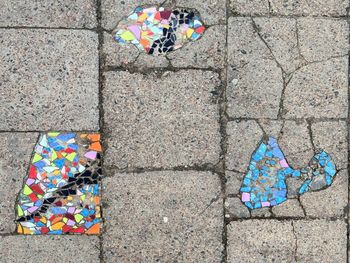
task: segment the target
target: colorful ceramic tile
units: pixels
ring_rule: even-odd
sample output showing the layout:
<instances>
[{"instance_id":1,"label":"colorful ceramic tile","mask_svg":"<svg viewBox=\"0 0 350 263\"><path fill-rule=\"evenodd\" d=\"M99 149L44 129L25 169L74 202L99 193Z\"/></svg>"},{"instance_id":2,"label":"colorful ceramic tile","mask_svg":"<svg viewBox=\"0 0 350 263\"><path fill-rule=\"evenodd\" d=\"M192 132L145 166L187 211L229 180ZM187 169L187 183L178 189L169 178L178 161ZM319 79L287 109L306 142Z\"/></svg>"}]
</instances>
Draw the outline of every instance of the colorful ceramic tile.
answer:
<instances>
[{"instance_id":1,"label":"colorful ceramic tile","mask_svg":"<svg viewBox=\"0 0 350 263\"><path fill-rule=\"evenodd\" d=\"M46 134L42 134L35 146L27 177L25 179L23 187L19 194L16 207L17 213L17 233L22 234L65 234L69 233L80 234L98 234L100 230L101 219L100 206L100 187L101 167L100 162L102 150L99 134L66 133L56 132L51 132Z\"/></svg>"},{"instance_id":2,"label":"colorful ceramic tile","mask_svg":"<svg viewBox=\"0 0 350 263\"><path fill-rule=\"evenodd\" d=\"M198 15L195 11L180 9L175 9L173 10L162 7L149 7L145 8L141 7L137 7L132 13L121 21L114 32L114 39L119 43L123 45L127 43L132 43L140 50L152 55L165 54L181 47L187 42L196 40L201 37L205 29L205 28Z\"/></svg>"},{"instance_id":3,"label":"colorful ceramic tile","mask_svg":"<svg viewBox=\"0 0 350 263\"><path fill-rule=\"evenodd\" d=\"M303 194L310 191L314 191L323 189L331 185L337 172L334 164L329 155L324 150L319 150L313 157L306 168L298 170L292 168L288 163L283 153L278 144L276 139L271 137L267 140L263 140L253 154L249 166L248 171L243 180L240 190L242 202L250 209L254 209L279 205L287 200L288 185L286 183L287 177L294 177L299 178L301 183L298 191L299 195Z\"/></svg>"}]
</instances>

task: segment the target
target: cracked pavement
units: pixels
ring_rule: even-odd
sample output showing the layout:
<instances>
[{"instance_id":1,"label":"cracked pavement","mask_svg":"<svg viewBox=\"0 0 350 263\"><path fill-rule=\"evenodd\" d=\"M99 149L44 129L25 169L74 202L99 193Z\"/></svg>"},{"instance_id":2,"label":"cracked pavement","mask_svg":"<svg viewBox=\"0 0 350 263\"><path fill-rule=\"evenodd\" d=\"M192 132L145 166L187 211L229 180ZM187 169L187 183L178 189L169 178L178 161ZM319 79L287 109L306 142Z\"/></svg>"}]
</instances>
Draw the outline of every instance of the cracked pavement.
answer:
<instances>
[{"instance_id":1,"label":"cracked pavement","mask_svg":"<svg viewBox=\"0 0 350 263\"><path fill-rule=\"evenodd\" d=\"M35 262L41 261L56 262L211 262L348 262L348 229L349 183L348 179L349 97L349 1L339 0L320 1L316 0L205 0L199 1L121 0L54 1L4 0L0 6L0 114L2 121L0 125L0 258L5 262ZM51 130L64 131L92 131L101 133L104 147L103 172L103 232L98 236L22 236L15 234L15 201L25 176L38 133ZM338 173L331 187L321 191L307 193L300 197L292 190L288 192L288 201L276 207L250 210L240 202L239 190L252 154L263 136L275 136L291 167L299 169L307 164L317 149L322 148L331 155L337 167ZM113 41L111 32L120 19L138 5L158 5L162 3L197 9L207 27L203 37L161 58L138 53L134 45L120 46ZM296 189L297 182L290 178L286 181L290 189Z\"/></svg>"}]
</instances>

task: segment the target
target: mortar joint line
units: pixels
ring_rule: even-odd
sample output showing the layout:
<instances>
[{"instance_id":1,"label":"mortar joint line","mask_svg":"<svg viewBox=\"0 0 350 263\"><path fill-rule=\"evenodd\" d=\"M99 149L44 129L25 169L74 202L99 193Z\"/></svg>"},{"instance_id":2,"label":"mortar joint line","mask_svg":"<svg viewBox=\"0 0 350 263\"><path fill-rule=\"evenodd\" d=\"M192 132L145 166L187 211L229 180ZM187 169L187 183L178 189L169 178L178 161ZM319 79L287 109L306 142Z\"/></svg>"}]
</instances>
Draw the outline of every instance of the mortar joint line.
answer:
<instances>
[{"instance_id":1,"label":"mortar joint line","mask_svg":"<svg viewBox=\"0 0 350 263\"><path fill-rule=\"evenodd\" d=\"M350 156L349 140L350 138L350 78L349 74L350 68L350 54L348 54L348 72L347 70L348 76L348 106L347 125L348 132L347 134L347 138L348 156ZM347 209L345 210L345 214L347 225L347 255L349 255L350 236L349 231L349 210ZM348 192L347 190L348 196L348 202L347 207L349 207L350 205L350 198L349 194L350 188L350 182L348 179ZM350 21L348 20L347 19L348 25L348 39L350 45ZM348 176L349 179L350 173L349 175L350 167L350 163L348 158L347 170ZM349 257L347 256L346 262L349 263L350 261ZM349 18L349 10L347 10L347 18ZM350 6L350 2L349 0L349 4L348 9Z\"/></svg>"},{"instance_id":2,"label":"mortar joint line","mask_svg":"<svg viewBox=\"0 0 350 263\"><path fill-rule=\"evenodd\" d=\"M97 27L96 31L98 35L98 62L99 66L98 79L98 98L99 120L99 131L101 135L101 142L105 150L104 143L104 122L103 99L103 95L102 91L103 87L103 63L104 65L103 56L103 32L104 30L102 26L102 4L101 0L96 0L96 11ZM101 232L99 236L99 258L101 263L104 263L103 239L103 235L105 226L105 223L103 213L104 213L103 208L103 202L101 202L101 209L102 227ZM105 175L104 161L102 157L101 164L102 174ZM103 183L101 178L100 185L101 189L100 193L102 201L103 193Z\"/></svg>"}]
</instances>

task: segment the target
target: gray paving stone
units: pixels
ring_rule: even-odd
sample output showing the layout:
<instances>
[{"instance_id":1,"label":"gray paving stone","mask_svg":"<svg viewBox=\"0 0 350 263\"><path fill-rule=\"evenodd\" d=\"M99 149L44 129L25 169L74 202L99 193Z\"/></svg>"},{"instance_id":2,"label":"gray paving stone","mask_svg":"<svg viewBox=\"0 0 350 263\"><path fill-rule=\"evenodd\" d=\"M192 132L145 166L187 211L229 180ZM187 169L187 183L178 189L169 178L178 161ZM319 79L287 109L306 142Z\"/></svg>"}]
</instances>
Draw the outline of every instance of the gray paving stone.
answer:
<instances>
[{"instance_id":1,"label":"gray paving stone","mask_svg":"<svg viewBox=\"0 0 350 263\"><path fill-rule=\"evenodd\" d=\"M281 66L287 75L294 71L304 63L303 59L299 51L298 44L297 27L297 23L295 19L289 18L276 18L270 17L268 18L254 18L256 25L260 31L261 36L266 42L272 53L277 62L281 65ZM315 41L309 41L312 43Z\"/></svg>"},{"instance_id":2,"label":"gray paving stone","mask_svg":"<svg viewBox=\"0 0 350 263\"><path fill-rule=\"evenodd\" d=\"M170 64L169 60L166 57L162 56L151 56L145 53L140 53L135 63L134 62L134 67L137 67L141 69L154 68L164 68L169 66Z\"/></svg>"},{"instance_id":3,"label":"gray paving stone","mask_svg":"<svg viewBox=\"0 0 350 263\"><path fill-rule=\"evenodd\" d=\"M279 141L279 144L284 154L289 165L295 169L299 169L303 168L308 165L309 162L314 155L314 151L312 146L308 128L307 125L308 125L306 121L294 122L296 121L285 121L285 123L282 131L283 133Z\"/></svg>"},{"instance_id":4,"label":"gray paving stone","mask_svg":"<svg viewBox=\"0 0 350 263\"><path fill-rule=\"evenodd\" d=\"M114 29L122 18L132 13L136 7L141 6L156 6L164 2L164 0L126 0L101 0L102 18L102 25L105 29L110 30Z\"/></svg>"},{"instance_id":5,"label":"gray paving stone","mask_svg":"<svg viewBox=\"0 0 350 263\"><path fill-rule=\"evenodd\" d=\"M9 0L2 0L0 7L0 26L5 27L10 27L15 26L19 27L23 26L28 27L58 27L81 28L92 28L96 27L97 20L96 19L96 2L93 0L78 0L74 1L66 0L36 0L38 1L24 0L17 1Z\"/></svg>"},{"instance_id":6,"label":"gray paving stone","mask_svg":"<svg viewBox=\"0 0 350 263\"><path fill-rule=\"evenodd\" d=\"M227 178L226 187L226 193L232 195L238 195L242 182L244 175L244 173L233 172L231 171L226 171L226 180Z\"/></svg>"},{"instance_id":7,"label":"gray paving stone","mask_svg":"<svg viewBox=\"0 0 350 263\"><path fill-rule=\"evenodd\" d=\"M91 31L69 30L13 29L0 29L0 58L1 62L0 67L0 108L2 120L0 126L0 130L97 130L99 114L98 107L98 69L97 34Z\"/></svg>"},{"instance_id":8,"label":"gray paving stone","mask_svg":"<svg viewBox=\"0 0 350 263\"><path fill-rule=\"evenodd\" d=\"M331 263L346 262L347 258L347 232L346 223L342 220L331 221L325 220L315 220L307 221L301 220L293 222L295 231L297 247L296 254L296 258L298 262L311 262L309 263L318 262Z\"/></svg>"},{"instance_id":9,"label":"gray paving stone","mask_svg":"<svg viewBox=\"0 0 350 263\"><path fill-rule=\"evenodd\" d=\"M317 18L300 18L297 23L298 25L298 29L300 48L301 53L306 60L310 62L324 60L336 56L340 56L348 54L349 50L348 25L347 21L335 19Z\"/></svg>"},{"instance_id":10,"label":"gray paving stone","mask_svg":"<svg viewBox=\"0 0 350 263\"><path fill-rule=\"evenodd\" d=\"M230 3L230 7L232 12L236 14L249 15L260 14L268 14L269 12L269 4L268 0L231 0Z\"/></svg>"},{"instance_id":11,"label":"gray paving stone","mask_svg":"<svg viewBox=\"0 0 350 263\"><path fill-rule=\"evenodd\" d=\"M251 210L251 216L254 218L268 218L272 216L271 211L270 213L270 208L266 207L264 208Z\"/></svg>"},{"instance_id":12,"label":"gray paving stone","mask_svg":"<svg viewBox=\"0 0 350 263\"><path fill-rule=\"evenodd\" d=\"M328 122L317 122L312 124L311 126L313 137L313 141L316 148L321 148L325 150L329 154L336 165L337 169L342 169L347 167L348 161L348 154L347 131L348 133L347 125L345 121L332 121Z\"/></svg>"},{"instance_id":13,"label":"gray paving stone","mask_svg":"<svg viewBox=\"0 0 350 263\"><path fill-rule=\"evenodd\" d=\"M76 262L85 262L94 263L100 262L99 255L99 238L92 236L72 236L74 235L66 236L30 236L19 235L15 236L4 236L0 237L0 247L1 261L8 263L18 263L27 262L29 263L44 262L71 263Z\"/></svg>"},{"instance_id":14,"label":"gray paving stone","mask_svg":"<svg viewBox=\"0 0 350 263\"><path fill-rule=\"evenodd\" d=\"M226 165L228 170L238 171L243 173L247 171L250 159L252 154L255 150L261 141L263 133L259 126L255 121L251 120L252 121L240 121L238 122L234 121L227 123L227 139L228 147L226 157Z\"/></svg>"},{"instance_id":15,"label":"gray paving stone","mask_svg":"<svg viewBox=\"0 0 350 263\"><path fill-rule=\"evenodd\" d=\"M223 204L220 195L220 182L217 175L207 172L188 171L184 172L162 171L133 174L118 174L104 179L105 190L104 197L106 205L104 215L106 220L103 246L104 258L106 262L214 262L220 262L222 255Z\"/></svg>"},{"instance_id":16,"label":"gray paving stone","mask_svg":"<svg viewBox=\"0 0 350 263\"><path fill-rule=\"evenodd\" d=\"M347 11L346 10L349 5L348 1L344 0L332 0L328 1L318 0L269 0L271 7L271 13L279 15L300 15L323 16L342 16L346 15Z\"/></svg>"},{"instance_id":17,"label":"gray paving stone","mask_svg":"<svg viewBox=\"0 0 350 263\"><path fill-rule=\"evenodd\" d=\"M250 217L250 213L248 208L241 202L240 198L236 197L231 197L233 198L227 198L225 202L226 211L225 213L225 217L228 218L248 218Z\"/></svg>"},{"instance_id":18,"label":"gray paving stone","mask_svg":"<svg viewBox=\"0 0 350 263\"><path fill-rule=\"evenodd\" d=\"M0 189L1 189L0 193L1 197L0 202L0 233L11 233L15 231L16 227L14 222L15 218L15 204L17 196L21 189L22 184L29 167L30 158L34 148L38 135L37 133L0 133Z\"/></svg>"},{"instance_id":19,"label":"gray paving stone","mask_svg":"<svg viewBox=\"0 0 350 263\"><path fill-rule=\"evenodd\" d=\"M235 17L229 19L228 48L228 85L227 89L228 107L227 111L230 117L238 118L242 117L257 118L276 118L278 114L281 94L283 87L282 71L278 66L269 49L261 39L254 28L251 18L245 17Z\"/></svg>"},{"instance_id":20,"label":"gray paving stone","mask_svg":"<svg viewBox=\"0 0 350 263\"><path fill-rule=\"evenodd\" d=\"M190 1L186 0L176 0L176 5L181 7L192 8L196 9L200 14L201 18L205 25L222 24L226 23L226 3L225 1L217 0L194 0Z\"/></svg>"},{"instance_id":21,"label":"gray paving stone","mask_svg":"<svg viewBox=\"0 0 350 263\"><path fill-rule=\"evenodd\" d=\"M220 149L220 138L218 118L218 106L211 92L220 84L218 74L208 71L190 70L186 71L182 70L177 72L165 72L159 78L154 72L146 75L137 73L133 74L126 72L106 72L106 84L104 90L104 99L105 121L107 130L106 139L107 147L105 155L105 164L121 168L132 167L169 167L214 164L219 161Z\"/></svg>"},{"instance_id":22,"label":"gray paving stone","mask_svg":"<svg viewBox=\"0 0 350 263\"><path fill-rule=\"evenodd\" d=\"M286 221L268 220L246 220L242 221L237 221L231 222L228 226L228 246L227 250L228 256L228 262L232 263L237 262L257 263L276 262L295 262L294 257L295 242L293 232L293 228L291 222Z\"/></svg>"},{"instance_id":23,"label":"gray paving stone","mask_svg":"<svg viewBox=\"0 0 350 263\"><path fill-rule=\"evenodd\" d=\"M262 120L258 120L260 125L264 132L266 136L271 136L277 139L281 136L281 133L284 122L279 120L275 120L261 119Z\"/></svg>"},{"instance_id":24,"label":"gray paving stone","mask_svg":"<svg viewBox=\"0 0 350 263\"><path fill-rule=\"evenodd\" d=\"M336 176L331 186L323 190L307 193L300 197L300 200L305 210L307 216L318 218L331 218L344 216L348 202L348 174L347 170L341 170Z\"/></svg>"},{"instance_id":25,"label":"gray paving stone","mask_svg":"<svg viewBox=\"0 0 350 263\"><path fill-rule=\"evenodd\" d=\"M272 208L272 211L275 217L279 218L283 218L288 217L290 218L295 217L301 218L299 217L304 217L304 213L302 208L298 200L296 199L290 199L281 204Z\"/></svg>"},{"instance_id":26,"label":"gray paving stone","mask_svg":"<svg viewBox=\"0 0 350 263\"><path fill-rule=\"evenodd\" d=\"M284 109L286 118L291 118L295 117L300 118L310 117L321 118L346 118L348 105L347 107L348 94L347 90L348 84L348 57L342 57L327 60L322 62L309 64L301 68L293 74L293 76L285 90Z\"/></svg>"},{"instance_id":27,"label":"gray paving stone","mask_svg":"<svg viewBox=\"0 0 350 263\"><path fill-rule=\"evenodd\" d=\"M207 29L206 30L203 35L200 39L189 43L182 48L173 52L170 52L167 56L171 61L172 65L176 67L189 67L208 68L210 67L215 69L224 67L225 59L226 32L226 26L213 26Z\"/></svg>"}]
</instances>

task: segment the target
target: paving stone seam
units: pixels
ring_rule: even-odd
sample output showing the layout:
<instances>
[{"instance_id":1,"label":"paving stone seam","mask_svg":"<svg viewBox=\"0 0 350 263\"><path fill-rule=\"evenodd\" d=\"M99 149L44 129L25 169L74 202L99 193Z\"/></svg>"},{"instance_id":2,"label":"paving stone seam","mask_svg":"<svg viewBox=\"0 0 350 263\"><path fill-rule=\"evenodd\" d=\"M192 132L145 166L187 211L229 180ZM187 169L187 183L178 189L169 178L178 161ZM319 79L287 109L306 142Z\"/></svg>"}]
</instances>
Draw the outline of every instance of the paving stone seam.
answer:
<instances>
[{"instance_id":1,"label":"paving stone seam","mask_svg":"<svg viewBox=\"0 0 350 263\"><path fill-rule=\"evenodd\" d=\"M97 25L96 32L98 35L98 50L99 68L98 85L99 89L98 94L98 98L99 120L99 131L101 135L101 141L103 148L105 148L104 135L104 120L103 97L103 67L104 63L103 54L103 45L104 37L103 39L102 16L102 0L96 0L96 13ZM105 220L103 215L104 211L103 203L102 202L101 209L102 227L101 231L99 235L99 253L100 251L99 258L101 263L106 262L104 261L103 240L103 234L105 226ZM106 173L104 165L104 160L102 157L101 162L102 176ZM101 200L103 200L103 180L100 181L100 186L102 190L100 196L101 194Z\"/></svg>"},{"instance_id":2,"label":"paving stone seam","mask_svg":"<svg viewBox=\"0 0 350 263\"><path fill-rule=\"evenodd\" d=\"M322 19L333 20L331 19L347 20L349 16L345 15L341 15L337 16L333 15L326 16L314 15L290 15L270 14L252 14L254 15L248 14L243 14L232 12L231 13L229 17L238 17L257 18L296 18L294 19L303 18Z\"/></svg>"},{"instance_id":3,"label":"paving stone seam","mask_svg":"<svg viewBox=\"0 0 350 263\"><path fill-rule=\"evenodd\" d=\"M336 221L340 220L341 221L345 221L343 222L347 223L347 219L345 216L331 217L309 217L311 216L305 217L290 217L292 216L286 217L272 217L254 216L250 218L235 218L230 220L230 224L232 222L240 222L256 220L273 221L287 222L294 221L309 221L311 222L317 220Z\"/></svg>"},{"instance_id":4,"label":"paving stone seam","mask_svg":"<svg viewBox=\"0 0 350 263\"><path fill-rule=\"evenodd\" d=\"M204 68L192 66L176 67L172 66L171 59L165 56L169 63L169 66L165 67L161 67L157 68L158 67L139 68L134 65L137 61L140 54L132 62L127 65L121 66L112 66L108 65L103 67L103 72L121 72L140 73L146 75L152 73L156 73L161 74L168 71L171 72L177 72L183 70L195 70L208 71L215 72L219 74L222 72L223 68L206 67ZM281 92L284 96L284 91L288 85L292 78L294 73L303 68L309 65L317 63L322 63L334 59L338 58L347 57L349 54L344 54L330 57L326 59L322 60L314 61L306 61L305 59L305 64L301 66L294 71L287 74L279 62L275 57L271 49L268 45L264 39L263 41L264 43L269 50L275 61L282 72L282 76L284 83L284 87ZM258 36L262 39L261 35Z\"/></svg>"},{"instance_id":5,"label":"paving stone seam","mask_svg":"<svg viewBox=\"0 0 350 263\"><path fill-rule=\"evenodd\" d=\"M219 162L219 163L215 165L209 164L194 166L186 166L164 167L135 167L121 168L113 166L109 166L105 165L104 169L108 172L103 176L106 177L114 177L113 173L124 173L128 174L132 173L141 174L147 172L158 172L163 171L167 172L174 171L191 171L206 172L204 171L211 172L216 174L220 174L223 173L222 165L222 161Z\"/></svg>"},{"instance_id":6,"label":"paving stone seam","mask_svg":"<svg viewBox=\"0 0 350 263\"><path fill-rule=\"evenodd\" d=\"M350 89L350 74L349 76L350 70L350 64L349 66L350 60L350 52L348 55L348 103L348 107L347 126L348 132L347 136L348 150L348 155L349 157L350 151L350 147L349 143L350 137ZM349 255L350 237L349 230L350 225L349 216L350 196L349 194L350 188L350 181L348 181L348 202L346 210L347 222L347 263L348 263L350 262ZM348 29L349 43L350 45L350 23L349 19L347 21L348 25ZM348 157L348 166L347 165L348 171L348 179L350 175L350 162ZM349 9L348 7L347 14L347 18L349 18Z\"/></svg>"},{"instance_id":7,"label":"paving stone seam","mask_svg":"<svg viewBox=\"0 0 350 263\"><path fill-rule=\"evenodd\" d=\"M166 72L171 72L173 73L185 70L193 70L207 72L214 72L220 75L222 71L222 69L213 68L209 67L205 68L191 67L175 67L171 66L159 68L140 68L134 67L134 62L132 63L131 63L127 66L105 66L103 70L104 73L111 72L120 72L139 73L145 75L151 74L155 74L155 73L160 76ZM135 61L136 63L137 58L136 57Z\"/></svg>"},{"instance_id":8,"label":"paving stone seam","mask_svg":"<svg viewBox=\"0 0 350 263\"><path fill-rule=\"evenodd\" d=\"M332 118L328 117L314 118L293 118L289 117L285 118L286 117L276 118L260 118L242 117L238 118L234 117L228 117L228 122L232 122L249 121L265 121L263 120L271 121L293 121L298 122L307 121L311 121L312 124L326 122L333 122L344 121L348 121L348 118Z\"/></svg>"},{"instance_id":9,"label":"paving stone seam","mask_svg":"<svg viewBox=\"0 0 350 263\"><path fill-rule=\"evenodd\" d=\"M16 130L12 129L10 130L0 130L0 133L46 133L50 132L54 131L51 129L45 130ZM57 129L53 130L56 132L63 132L61 133L68 132L73 132L80 133L78 132L85 133L94 133L97 131L95 130L66 130L68 129L62 130L55 130Z\"/></svg>"},{"instance_id":10,"label":"paving stone seam","mask_svg":"<svg viewBox=\"0 0 350 263\"><path fill-rule=\"evenodd\" d=\"M228 149L227 132L228 115L227 112L227 93L226 95L228 85L227 81L228 73L228 21L230 13L230 0L226 0L225 6L226 8L226 14L225 20L226 24L225 31L225 52L224 67L223 71L224 75L224 79L222 80L224 84L219 101L220 105L219 109L220 113L220 123L221 145L222 155L221 153L222 161L223 176L221 179L222 188L223 208L223 220L224 218L223 227L222 241L223 243L223 252L222 263L228 262L228 225L229 223L225 217L227 210L225 205L227 197L226 185L227 181L226 176L226 157Z\"/></svg>"},{"instance_id":11,"label":"paving stone seam","mask_svg":"<svg viewBox=\"0 0 350 263\"><path fill-rule=\"evenodd\" d=\"M92 31L98 33L98 29L96 28L80 28L62 27L48 27L42 26L44 27L32 26L0 26L0 29L17 29L40 30L68 30L85 31Z\"/></svg>"},{"instance_id":12,"label":"paving stone seam","mask_svg":"<svg viewBox=\"0 0 350 263\"><path fill-rule=\"evenodd\" d=\"M226 116L225 117L227 122L231 122L250 121L257 121L257 122L266 120L267 121L292 121L299 122L304 121L311 122L311 124L313 124L325 122L337 122L341 121L348 122L348 118L289 118L291 117L285 118L248 118L250 117L234 118ZM17 130L12 129L8 130L0 130L0 133L11 133L9 132L16 133L40 133L51 132L52 130L53 129L43 130ZM56 130L54 131L61 132L80 132L87 133L96 132L96 130Z\"/></svg>"},{"instance_id":13,"label":"paving stone seam","mask_svg":"<svg viewBox=\"0 0 350 263\"><path fill-rule=\"evenodd\" d=\"M239 12L233 11L232 11L230 6L227 7L227 10L229 17L235 16L233 17L257 17L268 18L272 17L281 18L321 18L331 19L333 18L346 19L349 17L350 7L350 3L346 8L347 14L345 15L319 15L301 14L287 15L279 14L275 12L272 11L272 5L270 0L267 0L268 6L268 12L254 13L248 14L243 14Z\"/></svg>"}]
</instances>

